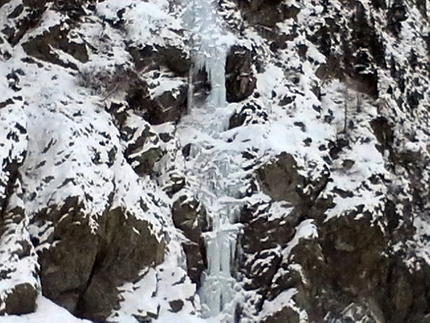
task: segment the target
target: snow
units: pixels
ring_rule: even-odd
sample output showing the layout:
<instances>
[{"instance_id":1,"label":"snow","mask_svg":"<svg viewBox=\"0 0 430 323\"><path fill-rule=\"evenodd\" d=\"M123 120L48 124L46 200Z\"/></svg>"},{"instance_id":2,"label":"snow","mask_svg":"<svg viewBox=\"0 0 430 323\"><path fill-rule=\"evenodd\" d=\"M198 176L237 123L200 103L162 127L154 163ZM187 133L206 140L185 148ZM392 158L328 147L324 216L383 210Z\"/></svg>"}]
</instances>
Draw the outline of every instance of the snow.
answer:
<instances>
[{"instance_id":1,"label":"snow","mask_svg":"<svg viewBox=\"0 0 430 323\"><path fill-rule=\"evenodd\" d=\"M282 83L285 77L282 69L272 64L268 64L265 69L264 73L258 74L257 79L257 90L264 95L268 95L273 90L277 90L280 86L282 89Z\"/></svg>"},{"instance_id":2,"label":"snow","mask_svg":"<svg viewBox=\"0 0 430 323\"><path fill-rule=\"evenodd\" d=\"M32 37L34 37L46 31L49 31L50 28L60 24L62 22L67 18L63 15L62 15L55 11L49 10L47 10L44 14L42 18L42 22L39 28L37 28L37 34L33 33L26 34Z\"/></svg>"},{"instance_id":3,"label":"snow","mask_svg":"<svg viewBox=\"0 0 430 323\"><path fill-rule=\"evenodd\" d=\"M182 29L180 22L169 14L169 4L167 0L159 1L153 0L145 2L134 0L129 0L120 2L113 0L109 0L97 4L97 11L101 17L114 21L118 20L117 12L125 8L125 12L123 18L127 23L127 31L129 39L140 45L163 44L177 44L181 43L178 36L175 32Z\"/></svg>"},{"instance_id":4,"label":"snow","mask_svg":"<svg viewBox=\"0 0 430 323\"><path fill-rule=\"evenodd\" d=\"M116 322L127 323L136 323L135 314L144 317L149 313L151 315L158 314L157 322L169 322L174 314L175 322L206 322L198 317L195 309L200 307L198 295L196 295L196 287L188 278L184 269L184 259L176 257L182 252L179 244L180 240L175 232L169 232L171 238L168 251L164 263L154 268L150 268L140 274L144 277L134 283L126 283L120 287L122 301L120 309L111 314L110 319ZM172 313L170 310L170 302L179 300L183 301L183 306L179 313Z\"/></svg>"},{"instance_id":5,"label":"snow","mask_svg":"<svg viewBox=\"0 0 430 323\"><path fill-rule=\"evenodd\" d=\"M153 97L157 97L165 93L166 92L172 92L176 89L177 89L182 85L184 84L184 81L175 79L174 80L165 78L167 79L162 79L158 81L159 86L158 86L153 89L151 89L151 96Z\"/></svg>"},{"instance_id":6,"label":"snow","mask_svg":"<svg viewBox=\"0 0 430 323\"><path fill-rule=\"evenodd\" d=\"M0 269L4 275L0 281L0 296L3 300L13 289L15 285L22 284L29 284L39 290L40 284L35 275L39 267L33 247L27 255L23 247L30 242L30 236L26 227L27 225L26 220L22 220L20 223L16 224L10 220L6 220L5 228L6 229L0 240Z\"/></svg>"},{"instance_id":7,"label":"snow","mask_svg":"<svg viewBox=\"0 0 430 323\"><path fill-rule=\"evenodd\" d=\"M212 232L205 234L208 262L208 268L202 278L202 286L199 293L203 304L203 314L206 318L210 318L227 322L233 322L234 304L234 288L236 281L231 275L231 265L234 259L237 235L240 228L234 224L239 204L233 199L238 190L241 179L240 175L233 179L230 174L237 174L240 170L241 158L237 158L237 151L230 152L225 150L225 143L220 137L220 133L226 129L225 111L216 112L226 107L225 68L227 52L234 38L227 35L220 24L214 5L211 0L197 0L190 3L185 14L185 26L191 29L193 34L193 45L192 56L195 72L202 69L207 72L209 81L211 85L211 92L206 103L200 106L193 102L189 102L189 118L184 119L180 128L181 139L185 144L188 139L195 143L193 161L186 163L186 170L185 174L197 178L196 182L190 182L198 198L205 206L209 219L212 224ZM208 144L213 144L213 148L209 148Z\"/></svg>"},{"instance_id":8,"label":"snow","mask_svg":"<svg viewBox=\"0 0 430 323\"><path fill-rule=\"evenodd\" d=\"M294 30L299 34L295 39L286 41L285 47L272 54L265 39L249 26L240 31L225 28L225 21L209 0L184 1L180 8L166 0L108 0L96 3L96 15L89 14L79 24L79 31L73 41L88 44L90 62L83 64L57 49L61 59L75 63L80 72L68 70L47 62L41 68L21 61L26 55L20 46L0 45L14 54L10 60L0 60L0 75L6 75L20 67L26 75L20 75L19 94L10 88L11 78L0 78L0 103L19 95L24 98L0 110L0 153L5 162L22 162L22 194L12 195L9 206L25 206L25 216L20 223L10 223L0 241L0 268L16 268L7 280L0 281L0 293L4 296L16 283L27 282L38 288L36 251L52 247L48 241L54 229L52 222L28 224L39 211L60 206L70 196L80 197L86 217L90 217L93 231L97 232L97 220L107 208L121 207L137 218L150 221L154 234L167 242L166 261L161 265L143 272L141 280L121 286L123 300L117 314L121 323L135 322L134 314L160 311L159 322L214 322L231 319L235 302L242 301L245 293L230 273L237 237L242 228L235 223L244 203L271 203L268 213L271 220L286 218L292 209L286 202L273 202L261 192L245 197L243 190L257 168L273 160L282 152L293 154L298 166L298 172L311 182L328 172L331 180L318 197L332 199L335 206L325 212L325 221L333 221L363 206L357 220L366 212L379 222L387 198L399 191L411 202L412 184L402 178L404 169L398 164L393 172L387 170L389 152L380 153L376 147L378 143L369 124L375 117L384 116L392 122L396 137L395 152L428 156L429 137L426 131L428 102L427 75L405 70L408 89L424 94L417 110L412 112L396 101L404 95L388 70L378 69L380 98L378 102L361 93L350 84L329 78L320 80L314 74L326 59L308 39L311 31L326 23L322 5L303 0L297 18L276 24L279 32L288 35ZM134 129L133 142L147 129L153 133L135 155L160 147L167 153L155 166L156 175L139 177L122 155L128 142L123 141L111 115L105 108L112 99L124 100L125 90L115 88L120 66L130 71L135 68L126 46L143 47L174 46L193 58L194 66L191 75L198 69L206 69L213 89L205 105L192 104L188 115L184 116L179 124L170 123L152 126L137 113L128 113L126 125ZM190 199L195 196L204 204L215 230L205 235L209 256L209 265L200 294L203 301L203 314L195 286L186 277L183 283L175 284L185 276L185 261L181 244L185 239L174 227L171 220L171 199L162 191L169 183L171 173L185 179ZM428 53L421 36L428 34L429 24L414 6L407 4L408 18L403 22L399 38L386 31L384 18L378 10L371 12L370 1L361 1L372 21L384 46L387 67L409 66L409 54L413 51L424 64ZM259 97L251 97L242 103L229 104L225 101L224 70L227 51L234 44L240 44L255 51L263 65L256 74ZM0 322L82 322L43 297L39 297L37 313L18 317L1 317ZM188 80L163 72L158 79L146 73L138 76L150 81L150 96L155 99L167 92L174 95ZM426 214L414 215L413 221L416 231L413 241L404 244L418 257L430 263L426 238L430 229ZM293 238L281 252L287 259L301 240L319 237L314 220L306 219L300 223ZM22 43L69 19L51 8L44 12L40 24L25 33ZM247 115L244 126L228 130L229 117L248 103L257 104L268 118ZM282 293L272 302L264 302L262 318L286 306L295 306L292 298L298 291L291 289ZM27 240L34 236L40 237L40 245L22 260L10 255L22 248L18 241ZM7 17L18 4L19 0L12 0L1 7L0 25L14 24ZM329 10L342 12L341 23L350 18L351 12L338 1L331 1ZM336 158L331 158L329 146L341 139L349 141ZM180 313L169 312L169 302L177 299L186 300ZM424 171L414 185L426 187L430 176ZM191 156L185 160L179 149L192 143ZM256 159L250 161L242 159L242 151L255 151ZM76 81L83 74L95 76L88 85ZM157 141L161 132L176 138L166 143ZM298 56L297 45L308 46L305 59ZM293 102L282 107L279 103L284 96L294 98ZM3 170L0 183L7 183L10 174ZM353 122L353 129L345 128L345 108L348 120ZM351 197L341 197L336 190L352 193ZM333 54L342 54L342 49L333 46ZM5 187L1 185L0 197L5 198ZM312 91L315 85L320 91L320 98ZM17 136L18 140L8 140L7 134ZM344 165L344 161L354 162L348 169ZM397 212L403 214L403 206L399 203ZM108 85L100 81L107 75ZM310 183L303 191L313 190ZM396 245L396 252L405 247ZM20 133L18 125L27 133Z\"/></svg>"},{"instance_id":9,"label":"snow","mask_svg":"<svg viewBox=\"0 0 430 323\"><path fill-rule=\"evenodd\" d=\"M294 295L295 295L299 292L295 289L293 288L284 291L280 294L272 301L268 301L263 304L263 307L260 313L260 318L264 318L268 316L281 310L286 307L293 307L295 304L294 300L292 299Z\"/></svg>"},{"instance_id":10,"label":"snow","mask_svg":"<svg viewBox=\"0 0 430 323\"><path fill-rule=\"evenodd\" d=\"M292 250L299 244L301 238L302 239L314 239L318 237L318 234L316 225L315 225L313 220L305 220L300 223L298 227L296 227L296 232L293 238L282 251L282 254L285 259L289 256Z\"/></svg>"},{"instance_id":11,"label":"snow","mask_svg":"<svg viewBox=\"0 0 430 323\"><path fill-rule=\"evenodd\" d=\"M416 256L422 259L428 264L430 264L430 252L428 238L428 232L430 232L430 226L426 219L421 216L417 216L414 220L414 227L416 228L415 239L413 239L417 242L415 248ZM408 267L414 267L414 262L410 262ZM419 269L418 267L413 269Z\"/></svg>"},{"instance_id":12,"label":"snow","mask_svg":"<svg viewBox=\"0 0 430 323\"><path fill-rule=\"evenodd\" d=\"M56 323L60 322L65 323L90 323L90 321L82 319L79 319L70 314L67 310L57 305L43 296L39 296L37 300L37 312L25 315L15 316L4 316L0 318L0 323L23 323L27 322L32 323Z\"/></svg>"}]
</instances>

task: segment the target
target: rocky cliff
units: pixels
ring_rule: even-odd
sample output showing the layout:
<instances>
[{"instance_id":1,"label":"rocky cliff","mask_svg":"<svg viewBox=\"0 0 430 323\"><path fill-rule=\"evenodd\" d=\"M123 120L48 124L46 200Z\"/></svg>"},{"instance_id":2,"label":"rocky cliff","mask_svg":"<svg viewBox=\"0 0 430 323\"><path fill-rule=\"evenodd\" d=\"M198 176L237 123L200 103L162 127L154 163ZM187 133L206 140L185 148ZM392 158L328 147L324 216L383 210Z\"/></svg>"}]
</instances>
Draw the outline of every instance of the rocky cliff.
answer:
<instances>
[{"instance_id":1,"label":"rocky cliff","mask_svg":"<svg viewBox=\"0 0 430 323\"><path fill-rule=\"evenodd\" d=\"M209 259L204 237L213 230L208 207L198 193L203 180L215 187L223 180L219 175L226 166L234 184L234 199L240 201L233 217L239 229L231 276L235 279L234 321L238 323L426 323L430 322L430 118L430 19L430 3L426 0L218 0L215 5L230 46L225 65L227 107L193 117L186 105L202 105L212 89L206 70L192 72L192 30L184 23L188 2L171 0L121 1L0 0L0 258L0 322L108 322L214 322L214 318L203 318L199 292ZM197 127L218 122L221 126L216 137L205 138Z\"/></svg>"}]
</instances>

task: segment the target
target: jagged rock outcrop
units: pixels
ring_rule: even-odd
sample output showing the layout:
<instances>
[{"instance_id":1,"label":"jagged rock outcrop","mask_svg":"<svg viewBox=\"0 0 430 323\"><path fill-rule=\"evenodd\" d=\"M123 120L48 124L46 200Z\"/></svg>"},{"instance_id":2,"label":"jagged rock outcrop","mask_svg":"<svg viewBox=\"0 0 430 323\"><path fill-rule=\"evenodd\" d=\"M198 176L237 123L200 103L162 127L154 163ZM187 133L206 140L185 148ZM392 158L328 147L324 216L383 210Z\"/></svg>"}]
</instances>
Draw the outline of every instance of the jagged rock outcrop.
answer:
<instances>
[{"instance_id":1,"label":"jagged rock outcrop","mask_svg":"<svg viewBox=\"0 0 430 323\"><path fill-rule=\"evenodd\" d=\"M3 130L1 134L2 148L2 163L0 187L0 304L0 314L24 314L33 312L36 308L36 300L40 286L37 278L38 264L33 245L30 240L30 236L23 199L22 180L19 170L22 166L27 155L26 147L28 138L25 126L26 120L20 113L14 114L14 112L22 112L22 105L11 103L11 107L4 107L0 115L0 123Z\"/></svg>"},{"instance_id":2,"label":"jagged rock outcrop","mask_svg":"<svg viewBox=\"0 0 430 323\"><path fill-rule=\"evenodd\" d=\"M255 102L251 101L243 106L240 110L235 112L229 119L229 127L230 129L241 126L249 124L263 123L267 121L267 114L262 107Z\"/></svg>"},{"instance_id":3,"label":"jagged rock outcrop","mask_svg":"<svg viewBox=\"0 0 430 323\"><path fill-rule=\"evenodd\" d=\"M233 46L230 50L226 63L226 76L227 102L239 102L250 96L253 92L256 86L256 79L252 70L253 60L252 53L247 49L245 47Z\"/></svg>"},{"instance_id":4,"label":"jagged rock outcrop","mask_svg":"<svg viewBox=\"0 0 430 323\"><path fill-rule=\"evenodd\" d=\"M299 4L287 4L277 0L271 1L258 0L244 1L241 0L237 1L239 9L242 11L242 16L245 21L254 27L254 28L271 42L271 48L285 48L287 41L293 39L295 35L294 31L289 35L283 34L282 36L277 24L288 19L295 18L300 11L300 7Z\"/></svg>"},{"instance_id":5,"label":"jagged rock outcrop","mask_svg":"<svg viewBox=\"0 0 430 323\"><path fill-rule=\"evenodd\" d=\"M112 308L119 309L119 303L118 296L113 292L119 286L126 282L135 280L141 278L141 272L142 268L159 265L164 260L165 244L163 241L159 241L153 234L151 225L146 221L138 220L131 214L124 214L124 210L116 209L111 211L106 216L105 231L100 233L101 237L100 248L96 256L91 275L84 292L79 299L78 306L76 311L81 316L87 317L94 320L104 320L111 313Z\"/></svg>"},{"instance_id":6,"label":"jagged rock outcrop","mask_svg":"<svg viewBox=\"0 0 430 323\"><path fill-rule=\"evenodd\" d=\"M230 45L225 66L227 105L224 109L199 109L212 90L206 70L194 71L190 51L195 49L195 32L184 27L185 3L174 1L100 1L0 0L0 301L0 315L20 315L63 307L77 317L106 322L173 322L179 319L199 322L204 307L197 293L210 260L204 238L211 229L210 214L227 210L239 233L232 275L238 303L231 304L237 322L343 323L347 322L428 323L430 307L429 217L430 117L428 90L429 86L430 26L426 1L227 0L216 0L223 40ZM39 322L31 313L21 320ZM206 124L217 125L207 137ZM194 114L186 108L190 102L197 107ZM56 304L45 308L46 297ZM200 192L201 185L212 190Z\"/></svg>"},{"instance_id":7,"label":"jagged rock outcrop","mask_svg":"<svg viewBox=\"0 0 430 323\"><path fill-rule=\"evenodd\" d=\"M319 194L326 187L329 177L329 170L325 169L317 180L311 182L298 172L297 164L293 156L286 153L281 153L273 163L267 164L257 170L257 177L263 192L270 196L275 201L286 201L294 206L298 206L302 205L309 206L315 201Z\"/></svg>"},{"instance_id":8,"label":"jagged rock outcrop","mask_svg":"<svg viewBox=\"0 0 430 323\"><path fill-rule=\"evenodd\" d=\"M51 27L48 31L29 40L22 45L25 52L30 56L41 60L50 62L75 69L78 67L72 62L70 62L60 59L59 54L55 52L56 49L60 50L81 62L84 63L88 61L88 56L86 46L82 39L75 33L69 34L71 22L64 21L59 25Z\"/></svg>"},{"instance_id":9,"label":"jagged rock outcrop","mask_svg":"<svg viewBox=\"0 0 430 323\"><path fill-rule=\"evenodd\" d=\"M159 69L165 67L179 76L187 76L188 72L191 67L191 60L183 48L159 46L145 46L141 48L131 47L128 50L132 56L137 69L154 70L161 70Z\"/></svg>"},{"instance_id":10,"label":"jagged rock outcrop","mask_svg":"<svg viewBox=\"0 0 430 323\"><path fill-rule=\"evenodd\" d=\"M123 140L128 144L124 154L128 162L133 168L138 175L151 174L153 173L155 163L160 160L164 153L159 144L160 140L159 136L151 130L151 126L145 122L140 122L134 125L132 124L126 123L121 129Z\"/></svg>"},{"instance_id":11,"label":"jagged rock outcrop","mask_svg":"<svg viewBox=\"0 0 430 323\"><path fill-rule=\"evenodd\" d=\"M202 272L207 268L206 248L203 236L203 232L210 230L205 209L198 201L185 195L180 195L175 201L172 206L172 217L174 225L183 232L188 241L183 242L182 246L186 255L188 275L192 281L199 285Z\"/></svg>"},{"instance_id":12,"label":"jagged rock outcrop","mask_svg":"<svg viewBox=\"0 0 430 323\"><path fill-rule=\"evenodd\" d=\"M45 296L77 315L99 321L104 320L109 316L112 310L118 307L120 300L115 290L126 282L139 278L140 272L143 268L161 263L164 256L164 243L151 233L151 225L146 221L139 220L133 215L119 208L107 211L99 221L97 229L91 228L90 219L84 216L83 207L76 198L69 198L61 208L52 208L53 212L42 211L33 219L41 226L51 222L54 230L45 242L56 246L39 252L40 274L42 289ZM38 246L38 238L33 238L34 244Z\"/></svg>"}]
</instances>

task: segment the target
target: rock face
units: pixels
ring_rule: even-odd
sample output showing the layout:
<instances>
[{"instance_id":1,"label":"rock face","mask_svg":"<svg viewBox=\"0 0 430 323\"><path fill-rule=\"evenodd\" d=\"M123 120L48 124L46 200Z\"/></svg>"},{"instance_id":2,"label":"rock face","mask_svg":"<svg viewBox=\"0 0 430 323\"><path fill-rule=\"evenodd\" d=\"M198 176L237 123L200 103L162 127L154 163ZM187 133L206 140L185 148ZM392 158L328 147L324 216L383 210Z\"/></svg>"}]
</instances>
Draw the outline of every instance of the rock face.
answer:
<instances>
[{"instance_id":1,"label":"rock face","mask_svg":"<svg viewBox=\"0 0 430 323\"><path fill-rule=\"evenodd\" d=\"M184 242L182 246L186 255L188 274L192 281L199 285L202 272L207 268L206 248L202 233L209 230L209 226L207 219L206 211L199 202L192 198L187 197L187 195L182 195L173 203L172 210L172 217L174 225L184 233L185 237L189 239L189 241Z\"/></svg>"},{"instance_id":2,"label":"rock face","mask_svg":"<svg viewBox=\"0 0 430 323\"><path fill-rule=\"evenodd\" d=\"M125 124L122 128L122 137L127 144L127 147L124 154L126 157L128 162L133 168L137 174L141 175L153 173L154 165L164 154L164 153L160 146L160 139L158 135L152 131L150 125L145 122L138 124Z\"/></svg>"},{"instance_id":3,"label":"rock face","mask_svg":"<svg viewBox=\"0 0 430 323\"><path fill-rule=\"evenodd\" d=\"M136 66L139 69L160 69L162 66L167 68L179 76L186 76L191 66L191 61L187 54L179 48L167 46L155 46L147 45L141 48L131 47L128 50L132 56Z\"/></svg>"},{"instance_id":4,"label":"rock face","mask_svg":"<svg viewBox=\"0 0 430 323\"><path fill-rule=\"evenodd\" d=\"M305 194L302 190L306 185L306 179L298 174L297 168L297 164L293 156L285 153L282 153L275 162L264 166L257 171L259 181L263 192L270 196L273 200L278 201L282 200L290 202L292 205L297 206L305 203ZM314 186L318 191L321 191L327 183L327 179L326 178ZM315 192L311 198L313 200L315 199L319 192Z\"/></svg>"},{"instance_id":5,"label":"rock face","mask_svg":"<svg viewBox=\"0 0 430 323\"><path fill-rule=\"evenodd\" d=\"M244 47L233 46L230 50L226 63L226 78L227 100L229 102L239 102L250 96L253 92L256 86L256 80L252 70L252 53Z\"/></svg>"},{"instance_id":6,"label":"rock face","mask_svg":"<svg viewBox=\"0 0 430 323\"><path fill-rule=\"evenodd\" d=\"M25 147L28 141L27 132L25 128L25 119L21 113L23 107L12 102L9 107L4 108L0 117L2 146L2 163L0 193L0 292L0 314L23 314L33 312L36 308L36 300L40 286L37 277L38 266L36 254L28 233L27 220L23 200L22 179L19 171L23 164L27 155Z\"/></svg>"},{"instance_id":7,"label":"rock face","mask_svg":"<svg viewBox=\"0 0 430 323\"><path fill-rule=\"evenodd\" d=\"M235 310L235 323L346 323L430 323L430 202L429 198L430 144L429 122L430 42L429 8L426 1L216 0L219 22L224 29L218 40L231 44L225 65L227 105L224 109L204 109L204 102L211 90L206 70L188 74L193 65L190 51L197 48L196 31L185 28L186 3L167 0L94 1L0 0L0 315L16 315L13 320L39 323L40 317L55 317L60 306L70 312L68 323L83 318L98 322L205 322L201 315L205 308L198 294L212 255L208 255L204 238L212 231L211 214L229 209L229 218L240 226L231 274L238 302L224 306ZM203 135L202 124L215 125L208 136ZM203 169L189 169L198 164Z\"/></svg>"},{"instance_id":8,"label":"rock face","mask_svg":"<svg viewBox=\"0 0 430 323\"><path fill-rule=\"evenodd\" d=\"M35 217L36 221L45 223L51 220L55 228L48 242L55 243L55 247L41 251L39 255L41 284L45 296L67 309L78 316L98 321L106 320L113 309L118 307L119 303L118 293L114 291L124 283L138 278L142 268L159 264L164 260L164 243L159 241L151 232L151 226L148 222L136 219L136 217L119 208L107 211L100 220L99 227L96 232L92 232L89 220L83 216L82 207L76 199L71 198L59 209L51 213L43 212Z\"/></svg>"},{"instance_id":9,"label":"rock face","mask_svg":"<svg viewBox=\"0 0 430 323\"><path fill-rule=\"evenodd\" d=\"M58 25L51 28L46 32L41 35L34 38L23 44L23 48L28 55L42 60L77 69L76 65L72 63L68 64L60 59L58 54L54 52L56 48L70 55L82 63L88 62L88 56L85 44L81 40L78 35L74 35L75 40L70 39L73 35L69 36L68 32L70 28L66 22L61 25Z\"/></svg>"},{"instance_id":10,"label":"rock face","mask_svg":"<svg viewBox=\"0 0 430 323\"><path fill-rule=\"evenodd\" d=\"M106 217L105 231L100 233L102 237L99 249L95 259L90 278L86 285L86 289L80 297L78 302L76 311L82 316L87 317L93 320L104 320L111 312L113 308L117 309L119 306L119 300L113 291L119 286L128 281L132 281L140 278L140 271L143 267L159 265L164 259L164 250L165 244L161 242L152 234L150 225L148 222L136 219L130 214L124 214L124 211L120 209L114 209Z\"/></svg>"},{"instance_id":11,"label":"rock face","mask_svg":"<svg viewBox=\"0 0 430 323\"><path fill-rule=\"evenodd\" d=\"M36 300L38 293L36 289L32 285L28 284L16 284L10 294L9 293L4 301L5 305L5 312L9 315L33 313L36 309Z\"/></svg>"}]
</instances>

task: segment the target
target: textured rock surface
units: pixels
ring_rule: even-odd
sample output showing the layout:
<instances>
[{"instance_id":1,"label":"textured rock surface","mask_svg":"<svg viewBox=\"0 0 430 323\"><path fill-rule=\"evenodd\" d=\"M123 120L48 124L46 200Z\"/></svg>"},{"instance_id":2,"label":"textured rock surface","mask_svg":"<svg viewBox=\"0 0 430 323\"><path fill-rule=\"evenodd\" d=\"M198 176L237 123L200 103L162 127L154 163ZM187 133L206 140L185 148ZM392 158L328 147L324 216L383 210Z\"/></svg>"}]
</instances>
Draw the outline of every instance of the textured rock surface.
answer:
<instances>
[{"instance_id":1,"label":"textured rock surface","mask_svg":"<svg viewBox=\"0 0 430 323\"><path fill-rule=\"evenodd\" d=\"M252 72L253 57L252 53L245 47L233 46L230 50L230 52L227 58L225 70L226 70L226 77L227 99L228 102L239 102L250 96L253 92L256 86L256 79Z\"/></svg>"},{"instance_id":2,"label":"textured rock surface","mask_svg":"<svg viewBox=\"0 0 430 323\"><path fill-rule=\"evenodd\" d=\"M207 268L206 249L202 233L209 230L209 226L207 219L206 211L199 202L192 198L188 198L187 195L182 195L172 204L172 217L174 225L178 228L182 230L185 236L189 241L184 242L183 245L184 251L186 255L188 274L192 281L198 284L200 284L201 273Z\"/></svg>"},{"instance_id":3,"label":"textured rock surface","mask_svg":"<svg viewBox=\"0 0 430 323\"><path fill-rule=\"evenodd\" d=\"M236 322L341 323L428 323L430 308L430 200L429 65L430 41L429 5L426 1L216 0L225 37L231 45L225 65L228 107L192 114L186 109L189 102L199 107L211 91L206 71L195 71L190 89L189 78L193 31L185 29L183 2L164 0L92 1L0 0L0 315L10 315L17 322L42 322L39 315L51 316L65 308L72 314L59 320L79 322L78 317L105 322L204 322L198 291L209 260L204 237L211 231L210 214L223 208L212 210L203 201L212 199L224 180L238 181L226 199L213 204L240 205L240 209L231 208L231 217L241 225L232 275L236 280ZM209 123L219 125L213 137L203 136L201 127ZM214 192L200 192L198 178L205 178ZM240 164L227 179L220 178L221 170ZM201 169L188 169L199 164ZM12 315L32 313L22 317Z\"/></svg>"},{"instance_id":4,"label":"textured rock surface","mask_svg":"<svg viewBox=\"0 0 430 323\"><path fill-rule=\"evenodd\" d=\"M27 283L15 285L4 301L5 303L5 313L10 315L17 314L25 314L34 312L36 309L36 300L38 293L36 289L31 285Z\"/></svg>"}]
</instances>

